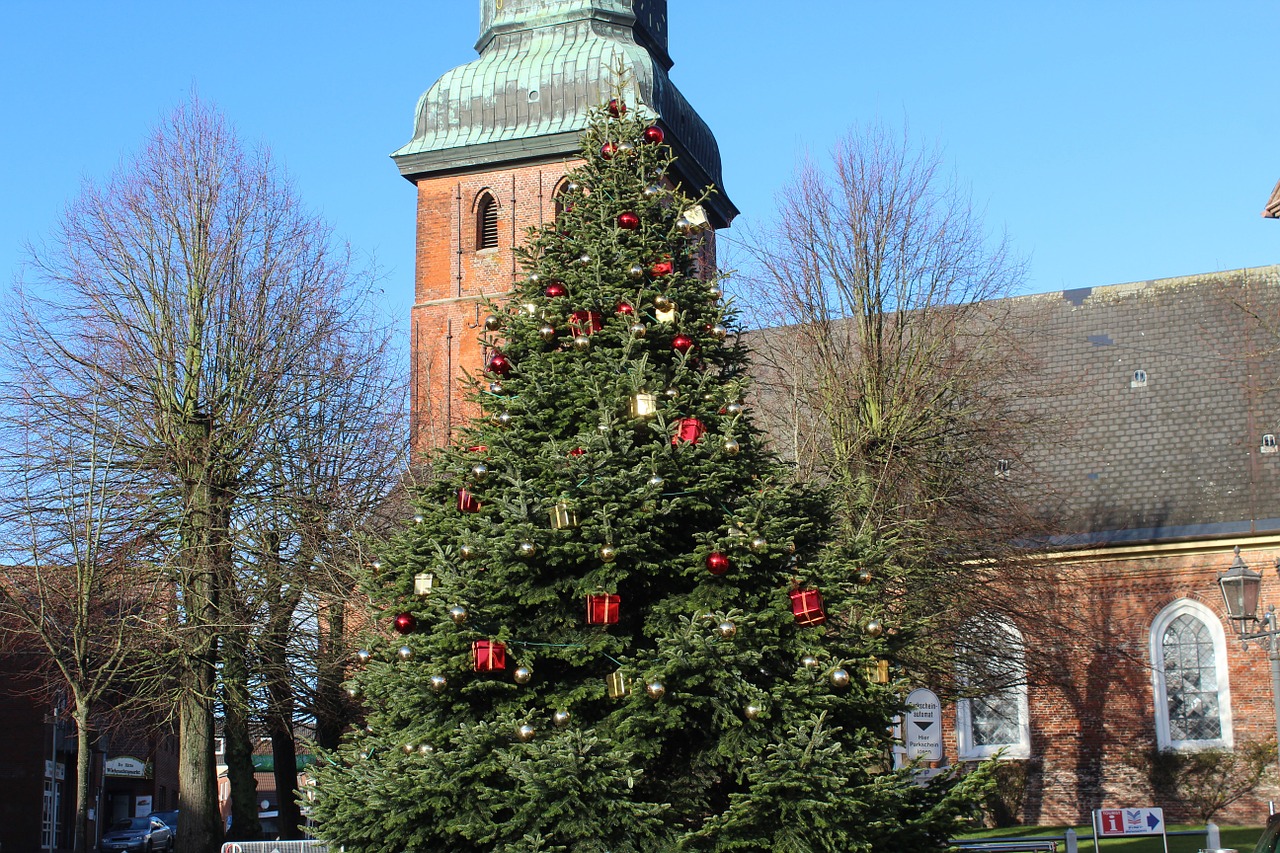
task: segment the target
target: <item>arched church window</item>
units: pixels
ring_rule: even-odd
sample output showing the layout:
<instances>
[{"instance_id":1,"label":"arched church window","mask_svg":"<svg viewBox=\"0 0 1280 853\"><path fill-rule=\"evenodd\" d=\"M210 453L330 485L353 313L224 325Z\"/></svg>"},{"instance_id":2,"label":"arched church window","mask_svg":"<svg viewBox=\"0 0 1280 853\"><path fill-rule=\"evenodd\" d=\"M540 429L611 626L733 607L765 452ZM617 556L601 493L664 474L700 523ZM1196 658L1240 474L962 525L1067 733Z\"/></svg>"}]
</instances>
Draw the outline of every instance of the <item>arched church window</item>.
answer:
<instances>
[{"instance_id":1,"label":"arched church window","mask_svg":"<svg viewBox=\"0 0 1280 853\"><path fill-rule=\"evenodd\" d=\"M553 193L554 211L554 216L558 219L567 208L571 208L572 202L568 199L569 192L576 192L576 185L573 185L575 189L570 190L571 183L567 178L561 180L555 188Z\"/></svg>"},{"instance_id":2,"label":"arched church window","mask_svg":"<svg viewBox=\"0 0 1280 853\"><path fill-rule=\"evenodd\" d=\"M960 655L962 681L969 685L974 695L957 702L957 750L960 760L983 759L1000 753L1004 758L1025 758L1030 756L1030 729L1025 654L1022 634L1014 625L1001 619L987 618L974 621L970 628L971 640L963 645Z\"/></svg>"},{"instance_id":3,"label":"arched church window","mask_svg":"<svg viewBox=\"0 0 1280 853\"><path fill-rule=\"evenodd\" d=\"M491 193L485 191L480 197L476 206L476 250L496 249L498 245L498 208L497 201Z\"/></svg>"},{"instance_id":4,"label":"arched church window","mask_svg":"<svg viewBox=\"0 0 1280 853\"><path fill-rule=\"evenodd\" d=\"M1232 742L1230 703L1226 663L1226 637L1220 620L1205 606L1188 598L1169 604L1154 620L1151 630L1151 648L1153 668L1157 739L1159 747L1185 750L1231 747Z\"/></svg>"}]
</instances>

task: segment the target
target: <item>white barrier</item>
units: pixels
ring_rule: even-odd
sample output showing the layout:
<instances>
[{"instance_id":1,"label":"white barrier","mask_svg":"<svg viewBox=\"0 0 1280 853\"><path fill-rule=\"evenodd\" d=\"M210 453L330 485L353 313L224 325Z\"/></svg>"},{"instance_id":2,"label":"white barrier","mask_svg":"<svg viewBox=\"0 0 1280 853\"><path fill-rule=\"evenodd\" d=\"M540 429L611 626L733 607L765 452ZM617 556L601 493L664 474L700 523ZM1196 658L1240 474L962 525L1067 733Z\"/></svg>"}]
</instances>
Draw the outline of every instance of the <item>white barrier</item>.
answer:
<instances>
[{"instance_id":1,"label":"white barrier","mask_svg":"<svg viewBox=\"0 0 1280 853\"><path fill-rule=\"evenodd\" d=\"M221 853L328 853L329 849L327 843L317 840L282 840L280 841L245 841L224 843L221 849Z\"/></svg>"}]
</instances>

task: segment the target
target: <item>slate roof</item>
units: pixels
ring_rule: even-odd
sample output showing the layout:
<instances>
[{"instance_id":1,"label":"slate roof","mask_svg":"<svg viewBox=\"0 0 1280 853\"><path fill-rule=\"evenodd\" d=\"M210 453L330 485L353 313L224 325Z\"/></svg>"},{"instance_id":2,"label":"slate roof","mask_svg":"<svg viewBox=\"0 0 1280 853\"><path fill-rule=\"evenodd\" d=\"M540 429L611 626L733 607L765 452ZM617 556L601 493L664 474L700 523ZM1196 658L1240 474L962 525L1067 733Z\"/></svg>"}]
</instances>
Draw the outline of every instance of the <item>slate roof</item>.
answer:
<instances>
[{"instance_id":1,"label":"slate roof","mask_svg":"<svg viewBox=\"0 0 1280 853\"><path fill-rule=\"evenodd\" d=\"M1006 315L1006 350L1026 365L1026 382L1055 431L1024 448L1019 458L1036 490L1026 494L1064 546L1151 542L1280 533L1280 453L1267 435L1280 438L1280 265L1025 296L994 302L988 316ZM759 354L754 369L765 395L771 382L768 354ZM775 346L774 337L786 329L771 329L749 335L752 348ZM777 447L786 455L785 439Z\"/></svg>"},{"instance_id":2,"label":"slate roof","mask_svg":"<svg viewBox=\"0 0 1280 853\"><path fill-rule=\"evenodd\" d=\"M404 176L412 180L428 174L488 167L505 163L576 155L589 108L605 103L613 93L615 69L624 68L629 78L625 99L631 106L643 105L667 131L682 177L694 192L712 184L721 190L709 203L716 227L726 227L738 212L723 190L720 152L711 131L669 79L666 49L666 3L659 0L508 0L499 7L484 0L479 59L445 73L418 101L413 139L391 155Z\"/></svg>"}]
</instances>

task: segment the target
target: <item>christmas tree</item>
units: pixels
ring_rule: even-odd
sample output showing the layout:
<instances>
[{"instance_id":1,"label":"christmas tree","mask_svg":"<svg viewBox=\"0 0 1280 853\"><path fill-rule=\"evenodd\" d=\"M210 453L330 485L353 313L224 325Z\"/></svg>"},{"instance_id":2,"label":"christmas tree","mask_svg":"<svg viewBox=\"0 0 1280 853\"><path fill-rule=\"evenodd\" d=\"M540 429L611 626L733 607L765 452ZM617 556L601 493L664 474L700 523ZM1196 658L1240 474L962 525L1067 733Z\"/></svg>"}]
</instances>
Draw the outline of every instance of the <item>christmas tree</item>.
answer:
<instances>
[{"instance_id":1,"label":"christmas tree","mask_svg":"<svg viewBox=\"0 0 1280 853\"><path fill-rule=\"evenodd\" d=\"M527 276L483 324L489 359L473 390L481 411L455 444L432 455L432 481L421 490L419 514L384 552L367 583L381 616L348 686L364 705L365 723L316 772L311 806L320 836L354 851L924 850L945 840L965 799L963 786L917 787L909 771L891 770L889 733L900 704L895 691L866 672L888 639L860 620L872 573L822 549L826 515L821 497L795 488L754 429L746 407L746 352L732 333L736 320L712 270L699 202L674 185L662 129L616 99L596 110L552 223L531 233L519 256Z\"/></svg>"}]
</instances>

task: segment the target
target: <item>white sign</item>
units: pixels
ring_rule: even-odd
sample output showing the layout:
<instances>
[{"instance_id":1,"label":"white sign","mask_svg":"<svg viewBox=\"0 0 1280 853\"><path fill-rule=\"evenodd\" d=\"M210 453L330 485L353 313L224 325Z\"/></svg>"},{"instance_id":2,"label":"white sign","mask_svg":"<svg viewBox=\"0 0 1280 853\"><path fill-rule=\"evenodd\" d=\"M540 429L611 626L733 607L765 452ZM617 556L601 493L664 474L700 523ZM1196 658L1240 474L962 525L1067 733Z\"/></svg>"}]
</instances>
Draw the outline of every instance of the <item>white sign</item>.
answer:
<instances>
[{"instance_id":1,"label":"white sign","mask_svg":"<svg viewBox=\"0 0 1280 853\"><path fill-rule=\"evenodd\" d=\"M1126 808L1122 809L1101 809L1094 812L1096 832L1099 837L1116 837L1142 835L1165 835L1165 825L1161 808Z\"/></svg>"},{"instance_id":2,"label":"white sign","mask_svg":"<svg viewBox=\"0 0 1280 853\"><path fill-rule=\"evenodd\" d=\"M120 756L106 760L103 771L106 776L136 778L151 778L151 766L136 758L129 756Z\"/></svg>"},{"instance_id":3,"label":"white sign","mask_svg":"<svg viewBox=\"0 0 1280 853\"><path fill-rule=\"evenodd\" d=\"M135 797L135 816L145 816L151 813L153 800L151 795L141 795Z\"/></svg>"},{"instance_id":4,"label":"white sign","mask_svg":"<svg viewBox=\"0 0 1280 853\"><path fill-rule=\"evenodd\" d=\"M908 695L906 702L910 709L906 717L903 734L908 759L916 759L924 761L943 761L941 705L939 698L933 691L926 688L918 688Z\"/></svg>"}]
</instances>

